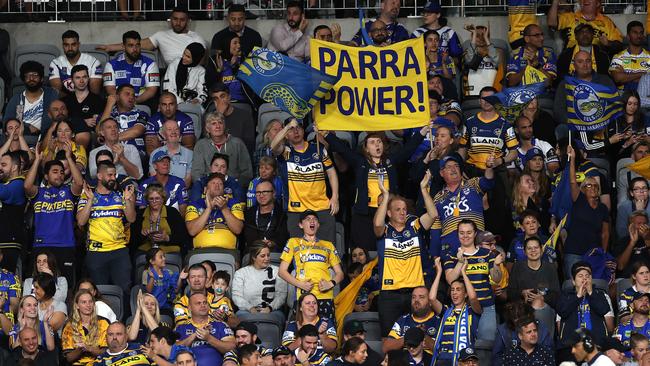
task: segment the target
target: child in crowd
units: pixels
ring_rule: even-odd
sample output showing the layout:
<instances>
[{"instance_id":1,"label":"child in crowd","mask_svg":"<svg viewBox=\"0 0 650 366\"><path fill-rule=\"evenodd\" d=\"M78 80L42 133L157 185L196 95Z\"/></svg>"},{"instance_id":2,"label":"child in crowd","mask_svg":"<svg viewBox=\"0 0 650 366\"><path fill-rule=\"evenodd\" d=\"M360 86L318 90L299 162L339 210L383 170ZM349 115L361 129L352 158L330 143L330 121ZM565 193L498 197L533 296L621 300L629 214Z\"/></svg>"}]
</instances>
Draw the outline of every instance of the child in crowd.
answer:
<instances>
[{"instance_id":1,"label":"child in crowd","mask_svg":"<svg viewBox=\"0 0 650 366\"><path fill-rule=\"evenodd\" d=\"M211 309L217 309L212 312L213 317L226 323L232 328L236 327L240 323L237 317L234 313L232 301L225 293L229 290L229 286L231 278L230 274L227 271L219 270L213 273L213 282L214 297L212 301Z\"/></svg>"},{"instance_id":2,"label":"child in crowd","mask_svg":"<svg viewBox=\"0 0 650 366\"><path fill-rule=\"evenodd\" d=\"M215 263L209 260L206 260L200 263L205 268L206 272L206 282L205 286L208 292L213 292L214 284L214 275L217 270L216 265Z\"/></svg>"},{"instance_id":3,"label":"child in crowd","mask_svg":"<svg viewBox=\"0 0 650 366\"><path fill-rule=\"evenodd\" d=\"M540 230L539 215L534 210L524 210L520 216L519 221L523 233L514 238L506 257L506 266L510 272L516 261L522 261L526 260L524 248L524 243L527 238L534 237L539 237L542 244L546 243L547 237L540 235ZM556 259L556 253L554 249L549 246L545 246L542 259L553 263Z\"/></svg>"},{"instance_id":4,"label":"child in crowd","mask_svg":"<svg viewBox=\"0 0 650 366\"><path fill-rule=\"evenodd\" d=\"M157 247L149 250L146 254L146 259L149 265L145 280L147 292L153 295L157 299L161 312L171 314L174 300L176 296L177 290L181 285L181 281L177 272L173 272L166 267L166 260L164 251L161 248Z\"/></svg>"}]
</instances>

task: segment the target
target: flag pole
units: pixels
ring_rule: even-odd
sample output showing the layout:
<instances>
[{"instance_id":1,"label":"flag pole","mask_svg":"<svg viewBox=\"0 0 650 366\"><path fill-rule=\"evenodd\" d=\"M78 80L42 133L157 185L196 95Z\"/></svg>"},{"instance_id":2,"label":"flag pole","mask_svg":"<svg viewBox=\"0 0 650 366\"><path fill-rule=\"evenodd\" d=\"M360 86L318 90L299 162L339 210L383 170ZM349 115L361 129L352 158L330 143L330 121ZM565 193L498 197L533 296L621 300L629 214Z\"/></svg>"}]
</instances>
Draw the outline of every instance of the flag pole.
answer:
<instances>
[{"instance_id":1,"label":"flag pole","mask_svg":"<svg viewBox=\"0 0 650 366\"><path fill-rule=\"evenodd\" d=\"M572 146L571 139L571 129L569 129L568 132L568 146ZM567 162L570 162L570 156L568 156L568 158Z\"/></svg>"},{"instance_id":2,"label":"flag pole","mask_svg":"<svg viewBox=\"0 0 650 366\"><path fill-rule=\"evenodd\" d=\"M430 144L430 148L432 151L434 147L433 140L433 135L432 131L431 122L429 122L429 128L428 135Z\"/></svg>"}]
</instances>

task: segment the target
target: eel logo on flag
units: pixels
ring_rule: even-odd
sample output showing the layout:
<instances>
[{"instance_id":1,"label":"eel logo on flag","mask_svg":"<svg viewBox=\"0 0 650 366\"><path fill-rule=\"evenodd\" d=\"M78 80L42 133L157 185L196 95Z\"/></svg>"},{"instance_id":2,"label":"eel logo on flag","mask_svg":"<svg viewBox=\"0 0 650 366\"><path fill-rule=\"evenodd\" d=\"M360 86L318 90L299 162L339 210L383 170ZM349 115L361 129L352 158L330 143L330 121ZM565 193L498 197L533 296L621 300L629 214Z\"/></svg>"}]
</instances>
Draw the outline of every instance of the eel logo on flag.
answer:
<instances>
[{"instance_id":1,"label":"eel logo on flag","mask_svg":"<svg viewBox=\"0 0 650 366\"><path fill-rule=\"evenodd\" d=\"M264 76L273 76L279 73L284 67L284 61L282 57L278 57L278 54L270 51L266 49L256 48L249 57L252 59L253 66L257 72Z\"/></svg>"},{"instance_id":2,"label":"eel logo on flag","mask_svg":"<svg viewBox=\"0 0 650 366\"><path fill-rule=\"evenodd\" d=\"M574 101L573 105L575 112L580 119L580 120L591 123L598 120L603 117L604 113L603 102L596 92L591 86L584 84L578 84L574 90Z\"/></svg>"},{"instance_id":3,"label":"eel logo on flag","mask_svg":"<svg viewBox=\"0 0 650 366\"><path fill-rule=\"evenodd\" d=\"M565 88L567 97L566 105L567 107L567 123L572 130L583 131L597 131L606 127L610 121L616 118L622 114L622 102L619 100L618 89L599 84L577 79L573 77L567 76Z\"/></svg>"}]
</instances>

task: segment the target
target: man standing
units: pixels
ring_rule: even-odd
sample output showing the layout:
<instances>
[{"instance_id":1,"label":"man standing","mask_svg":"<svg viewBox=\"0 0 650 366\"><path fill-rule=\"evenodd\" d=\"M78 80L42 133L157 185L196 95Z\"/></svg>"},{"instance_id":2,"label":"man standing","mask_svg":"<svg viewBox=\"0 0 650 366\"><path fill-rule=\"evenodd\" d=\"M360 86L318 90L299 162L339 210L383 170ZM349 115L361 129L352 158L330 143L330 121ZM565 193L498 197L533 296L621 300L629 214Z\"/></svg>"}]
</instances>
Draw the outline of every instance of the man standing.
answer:
<instances>
[{"instance_id":1,"label":"man standing","mask_svg":"<svg viewBox=\"0 0 650 366\"><path fill-rule=\"evenodd\" d=\"M385 24L387 29L388 43L392 44L409 39L409 33L403 24L396 22L400 12L400 0L383 0L381 3L381 7L380 16L377 18L366 22L365 26L366 30L370 33L372 23L377 20L381 21ZM359 30L350 42L357 46L361 46L363 43L361 32L361 30Z\"/></svg>"},{"instance_id":2,"label":"man standing","mask_svg":"<svg viewBox=\"0 0 650 366\"><path fill-rule=\"evenodd\" d=\"M2 205L0 209L0 247L3 257L0 263L3 268L15 274L17 262L21 255L22 246L26 243L26 237L24 221L24 216L26 200L24 189L24 179L22 173L21 154L17 151L5 153L0 159L0 179L3 181L0 185L0 202Z\"/></svg>"},{"instance_id":3,"label":"man standing","mask_svg":"<svg viewBox=\"0 0 650 366\"><path fill-rule=\"evenodd\" d=\"M395 322L403 314L410 310L411 294L413 288L424 286L424 281L421 254L426 246L423 240L425 231L429 229L438 215L437 211L428 190L431 175L428 170L420 184L420 188L426 208L426 213L419 217L408 214L406 200L399 196L391 196L381 180L378 185L383 195L383 199L374 216L374 232L378 240L379 276L381 280L381 292L379 297L378 310L382 315L380 320L382 336L387 337Z\"/></svg>"},{"instance_id":4,"label":"man standing","mask_svg":"<svg viewBox=\"0 0 650 366\"><path fill-rule=\"evenodd\" d=\"M270 144L273 152L279 159L281 175L285 185L288 198L287 208L288 214L287 226L291 237L300 237L302 234L298 227L298 220L302 211L309 210L316 211L321 228L321 238L331 242L335 242L335 216L339 210L339 185L338 176L328 153L321 144L319 150L315 142L309 142L305 140L304 127L292 118L285 121L285 127L278 133ZM326 174L329 181L332 194L329 200L326 194ZM286 136L287 146L283 143Z\"/></svg>"},{"instance_id":5,"label":"man standing","mask_svg":"<svg viewBox=\"0 0 650 366\"><path fill-rule=\"evenodd\" d=\"M524 46L518 48L513 51L513 55L508 64L506 73L507 85L511 87L516 86L530 84L537 80L527 80L527 69L532 68L543 74L546 78L546 85L551 85L557 76L556 56L554 52L551 48L543 46L544 36L542 29L537 24L530 24L523 29Z\"/></svg>"},{"instance_id":6,"label":"man standing","mask_svg":"<svg viewBox=\"0 0 650 366\"><path fill-rule=\"evenodd\" d=\"M633 21L627 24L627 36L629 43L628 48L615 55L612 59L609 71L613 79L621 90L637 90L640 78L650 71L650 52L644 49L647 43L643 24L638 21Z\"/></svg>"},{"instance_id":7,"label":"man standing","mask_svg":"<svg viewBox=\"0 0 650 366\"><path fill-rule=\"evenodd\" d=\"M189 29L190 20L188 10L179 7L172 10L169 19L171 29L157 32L148 38L142 40L141 47L147 50L153 51L159 49L166 65L171 64L175 59L181 58L185 49L190 43L197 42L205 46L206 42L199 34ZM99 49L109 52L114 52L122 50L123 45L118 43L100 46Z\"/></svg>"},{"instance_id":8,"label":"man standing","mask_svg":"<svg viewBox=\"0 0 650 366\"><path fill-rule=\"evenodd\" d=\"M287 54L290 57L298 61L303 62L310 57L309 50L309 45L310 39L309 34L305 32L309 24L304 12L304 8L301 2L293 0L287 3L286 23L277 24L271 31L269 41L268 48L272 50Z\"/></svg>"},{"instance_id":9,"label":"man standing","mask_svg":"<svg viewBox=\"0 0 650 366\"><path fill-rule=\"evenodd\" d=\"M132 185L128 185L122 193L117 191L116 166L110 162L103 162L98 165L97 178L97 186L94 192L85 184L82 196L79 202L76 218L79 226L89 224L87 242L86 267L95 284L112 284L121 287L124 293L128 294L131 289L131 263L127 246L128 242L127 224L135 222L136 218L134 189Z\"/></svg>"},{"instance_id":10,"label":"man standing","mask_svg":"<svg viewBox=\"0 0 650 366\"><path fill-rule=\"evenodd\" d=\"M179 137L182 144L185 148L192 150L196 139L194 125L193 121L190 116L178 110L176 97L171 92L163 91L159 99L159 111L151 115L146 125L145 139L146 153L151 154L153 150L160 147L168 142L162 134L163 125L166 121L171 120L176 122L181 134Z\"/></svg>"},{"instance_id":11,"label":"man standing","mask_svg":"<svg viewBox=\"0 0 650 366\"><path fill-rule=\"evenodd\" d=\"M71 71L74 66L79 65L83 65L87 67L90 78L90 90L95 94L100 94L102 83L102 68L101 64L96 58L91 55L80 52L79 34L73 30L68 30L62 34L62 47L65 54L53 59L49 66L49 81L51 86L58 91L62 97L74 91L74 87L71 78Z\"/></svg>"},{"instance_id":12,"label":"man standing","mask_svg":"<svg viewBox=\"0 0 650 366\"><path fill-rule=\"evenodd\" d=\"M35 61L27 61L20 66L20 77L26 88L22 93L14 94L5 107L3 120L16 119L22 122L25 126L25 138L30 147L34 147L40 135L49 129L52 122L48 114L48 110L51 103L58 98L57 90L47 87L43 87L44 68L41 64Z\"/></svg>"},{"instance_id":13,"label":"man standing","mask_svg":"<svg viewBox=\"0 0 650 366\"><path fill-rule=\"evenodd\" d=\"M136 179L140 179L143 175L143 171L139 154L137 148L131 145L120 143L119 138L119 124L111 117L103 120L99 123L99 133L103 138L104 144L90 151L89 156L89 172L91 179L97 176L97 166L96 157L98 153L103 150L107 150L111 152L113 156L113 164L115 164L119 176L130 176Z\"/></svg>"},{"instance_id":14,"label":"man standing","mask_svg":"<svg viewBox=\"0 0 650 366\"><path fill-rule=\"evenodd\" d=\"M74 212L77 199L82 191L84 179L72 156L71 146L68 142L64 147L66 160L72 177L71 185L65 184L65 171L64 164L58 160L52 160L45 163L44 168L44 185L39 185L36 180L42 161L42 154L36 149L35 158L24 182L25 193L33 203L34 211L34 248L47 248L54 254L59 264L59 268L69 283L74 282L76 255L75 251L76 243L74 234L75 218Z\"/></svg>"},{"instance_id":15,"label":"man standing","mask_svg":"<svg viewBox=\"0 0 650 366\"><path fill-rule=\"evenodd\" d=\"M13 358L17 365L26 364L22 360L27 359L32 360L34 366L53 366L58 364L57 354L53 351L49 351L45 349L41 349L39 346L39 338L35 329L28 327L24 327L19 331L18 336L19 346L13 350Z\"/></svg>"},{"instance_id":16,"label":"man standing","mask_svg":"<svg viewBox=\"0 0 650 366\"><path fill-rule=\"evenodd\" d=\"M413 288L411 299L411 312L400 317L393 326L387 338L384 339L382 349L384 353L393 350L397 350L407 347L411 352L411 348L415 348L417 354L417 348L422 342L425 349L432 350L434 343L432 336L438 333L438 329L440 325L440 317L437 317L429 303L429 291L425 286ZM409 329L418 328L423 331L421 339L418 334L411 334L411 344L406 343Z\"/></svg>"},{"instance_id":17,"label":"man standing","mask_svg":"<svg viewBox=\"0 0 650 366\"><path fill-rule=\"evenodd\" d=\"M139 344L133 343L134 344L127 343L127 339L126 328L124 324L118 321L109 325L106 334L108 348L101 354L97 357L94 363L95 366L105 366L125 364L131 366L152 365L155 363L147 357L142 351Z\"/></svg>"},{"instance_id":18,"label":"man standing","mask_svg":"<svg viewBox=\"0 0 650 366\"><path fill-rule=\"evenodd\" d=\"M246 18L245 13L246 11L244 5L233 3L228 9L228 13L227 18L228 26L215 34L212 39L211 44L211 50L216 51L224 51L219 49L225 36L230 32L237 34L239 38L240 42L242 56L245 57L252 51L255 46L262 47L262 39L260 34L255 30L245 25Z\"/></svg>"},{"instance_id":19,"label":"man standing","mask_svg":"<svg viewBox=\"0 0 650 366\"><path fill-rule=\"evenodd\" d=\"M141 155L145 154L144 134L146 129L145 126L149 118L148 114L135 106L135 90L133 86L129 84L124 84L117 88L117 94L108 96L105 108L100 120L104 120L110 117L119 123L119 141L136 147Z\"/></svg>"},{"instance_id":20,"label":"man standing","mask_svg":"<svg viewBox=\"0 0 650 366\"><path fill-rule=\"evenodd\" d=\"M267 180L261 180L255 188L255 198L257 203L255 206L247 207L244 213L244 234L245 240L248 245L252 244L255 240L262 240L270 246L270 250L278 253L289 238L286 221L286 213L275 199L275 188L272 182Z\"/></svg>"},{"instance_id":21,"label":"man standing","mask_svg":"<svg viewBox=\"0 0 650 366\"><path fill-rule=\"evenodd\" d=\"M520 341L518 345L510 348L506 351L503 362L504 365L555 365L554 351L547 347L538 343L538 326L534 318L528 318L517 324L517 334Z\"/></svg>"},{"instance_id":22,"label":"man standing","mask_svg":"<svg viewBox=\"0 0 650 366\"><path fill-rule=\"evenodd\" d=\"M159 68L155 61L148 57L141 54L141 38L138 32L132 30L123 34L122 39L122 47L124 51L118 55L115 59L109 61L105 66L103 76L106 93L110 95L116 94L116 89L125 84L129 84L133 86L136 96L136 104L143 104L155 96L160 85L160 79Z\"/></svg>"},{"instance_id":23,"label":"man standing","mask_svg":"<svg viewBox=\"0 0 650 366\"><path fill-rule=\"evenodd\" d=\"M189 322L176 326L175 330L180 336L180 340L178 344L189 347L195 355L199 365L214 365L218 366L222 364L223 354L235 349L236 343L232 330L224 323L220 321L211 319L209 315L209 306L205 295L200 293L195 293L189 296L189 306L191 317Z\"/></svg>"},{"instance_id":24,"label":"man standing","mask_svg":"<svg viewBox=\"0 0 650 366\"><path fill-rule=\"evenodd\" d=\"M70 72L73 87L73 91L62 98L67 108L72 125L74 134L74 139L76 143L82 145L87 149L89 148L91 139L91 133L95 127L97 122L97 117L103 112L105 101L99 95L92 93L89 89L89 69L84 65L75 65Z\"/></svg>"},{"instance_id":25,"label":"man standing","mask_svg":"<svg viewBox=\"0 0 650 366\"><path fill-rule=\"evenodd\" d=\"M162 127L161 134L166 144L157 148L151 152L149 163L150 170L150 174L154 174L153 158L157 153L162 152L166 153L170 158L170 175L174 176L181 179L185 182L185 186L188 187L192 184L191 175L191 171L193 151L181 145L181 135L178 123L174 120L166 120Z\"/></svg>"}]
</instances>

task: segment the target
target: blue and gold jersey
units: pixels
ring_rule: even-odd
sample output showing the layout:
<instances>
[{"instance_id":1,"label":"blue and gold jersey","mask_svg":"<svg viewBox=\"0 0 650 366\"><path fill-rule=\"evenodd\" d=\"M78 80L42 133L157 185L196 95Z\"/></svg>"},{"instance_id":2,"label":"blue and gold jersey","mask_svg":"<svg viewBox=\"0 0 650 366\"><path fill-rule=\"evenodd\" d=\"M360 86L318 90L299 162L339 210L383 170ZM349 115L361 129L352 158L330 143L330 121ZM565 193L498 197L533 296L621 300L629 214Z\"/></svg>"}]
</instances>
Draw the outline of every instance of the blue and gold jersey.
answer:
<instances>
[{"instance_id":1,"label":"blue and gold jersey","mask_svg":"<svg viewBox=\"0 0 650 366\"><path fill-rule=\"evenodd\" d=\"M125 204L122 193L114 191L107 194L101 194L95 191L88 223L89 225L87 237L88 251L95 252L107 252L125 248L128 242L125 213ZM78 205L79 210L83 209L88 203L87 197L83 193Z\"/></svg>"},{"instance_id":2,"label":"blue and gold jersey","mask_svg":"<svg viewBox=\"0 0 650 366\"><path fill-rule=\"evenodd\" d=\"M480 112L467 119L464 131L460 139L460 146L467 148L467 163L481 169L485 169L487 160L490 155L494 155L497 158L502 158L506 155L508 150L517 147L518 143L514 130L506 120L497 114L492 120L483 120Z\"/></svg>"},{"instance_id":3,"label":"blue and gold jersey","mask_svg":"<svg viewBox=\"0 0 650 366\"><path fill-rule=\"evenodd\" d=\"M396 230L392 225L386 223L383 237L379 239L377 245L378 249L379 267L379 276L381 280L381 290L396 290L404 288L412 288L424 285L424 281L422 263L422 249L424 245L422 235L422 229L419 218L415 216L409 216L406 221L405 227L401 232Z\"/></svg>"},{"instance_id":4,"label":"blue and gold jersey","mask_svg":"<svg viewBox=\"0 0 650 366\"><path fill-rule=\"evenodd\" d=\"M287 208L288 212L302 212L309 209L316 211L321 211L329 208L329 200L326 194L326 170L333 168L332 162L328 155L327 151L321 146L318 151L315 142L305 142L305 147L303 151L298 150L291 146L286 146L283 154L279 156L281 176L287 188L285 191L288 199L288 204Z\"/></svg>"},{"instance_id":5,"label":"blue and gold jersey","mask_svg":"<svg viewBox=\"0 0 650 366\"><path fill-rule=\"evenodd\" d=\"M611 74L614 71L623 71L627 74L645 74L650 72L650 52L642 48L640 54L633 54L627 49L615 55L612 59L609 70ZM620 90L637 90L639 82L637 81L630 81L618 86Z\"/></svg>"},{"instance_id":6,"label":"blue and gold jersey","mask_svg":"<svg viewBox=\"0 0 650 366\"><path fill-rule=\"evenodd\" d=\"M604 34L609 41L623 41L623 36L611 19L599 11L594 20L587 21L581 11L569 12L558 14L558 30L560 31L566 49L573 48L577 43L575 36L575 28L580 24L586 23L592 26L594 30L594 34L592 44L601 46L600 37Z\"/></svg>"},{"instance_id":7,"label":"blue and gold jersey","mask_svg":"<svg viewBox=\"0 0 650 366\"><path fill-rule=\"evenodd\" d=\"M536 8L537 0L508 0L507 4L508 6L508 17L509 23L508 36L508 40L510 43L523 38L523 31L525 27L531 24L537 24L536 15Z\"/></svg>"},{"instance_id":8,"label":"blue and gold jersey","mask_svg":"<svg viewBox=\"0 0 650 366\"><path fill-rule=\"evenodd\" d=\"M310 280L315 285L311 291L319 300L333 299L333 291L321 292L317 285L323 278L328 281L333 280L329 269L340 264L340 258L336 249L332 243L328 241L319 239L314 242L310 242L302 238L294 238L289 239L281 255L281 260L294 265L296 272L296 278L301 281ZM302 293L302 289L297 289L297 296L300 297Z\"/></svg>"},{"instance_id":9,"label":"blue and gold jersey","mask_svg":"<svg viewBox=\"0 0 650 366\"><path fill-rule=\"evenodd\" d=\"M226 353L223 358L223 362L229 361L233 363L238 366L240 366L237 350L233 350ZM266 348L261 345L257 345L258 352L260 353L260 357L264 357L272 355L273 350L269 348L269 349Z\"/></svg>"},{"instance_id":10,"label":"blue and gold jersey","mask_svg":"<svg viewBox=\"0 0 650 366\"><path fill-rule=\"evenodd\" d=\"M468 262L466 271L467 275L475 289L478 299L482 307L488 307L494 305L494 295L490 283L490 270L494 267L494 263L496 256L490 250L480 247L472 254L465 253L464 256ZM444 270L453 269L458 261L455 253L447 251L443 254Z\"/></svg>"},{"instance_id":11,"label":"blue and gold jersey","mask_svg":"<svg viewBox=\"0 0 650 366\"><path fill-rule=\"evenodd\" d=\"M296 339L298 331L298 326L296 321L291 321L287 323L287 324L284 332L282 336L282 345L287 346L293 342ZM338 344L338 339L336 327L332 319L322 318L318 317L318 319L314 325L318 329L323 323L327 323L327 327L325 332L327 337L337 342ZM319 339L319 346L321 346Z\"/></svg>"},{"instance_id":12,"label":"blue and gold jersey","mask_svg":"<svg viewBox=\"0 0 650 366\"><path fill-rule=\"evenodd\" d=\"M228 227L222 212L217 208L213 208L211 212L206 225L203 230L196 235L193 240L194 248L205 248L210 247L215 248L236 249L237 237ZM187 208L186 212L185 221L188 222L197 219L203 213L206 208L204 198L191 203ZM230 199L227 204L232 214L238 219L243 221L244 217L243 208L244 210L244 203L235 203Z\"/></svg>"},{"instance_id":13,"label":"blue and gold jersey","mask_svg":"<svg viewBox=\"0 0 650 366\"><path fill-rule=\"evenodd\" d=\"M74 228L75 224L75 202L78 198L72 193L69 185L65 184L60 187L47 186L38 188L36 196L32 197L34 210L34 247L39 247L43 246L52 247L66 247L70 248L75 246Z\"/></svg>"},{"instance_id":14,"label":"blue and gold jersey","mask_svg":"<svg viewBox=\"0 0 650 366\"><path fill-rule=\"evenodd\" d=\"M434 338L437 333L441 320L435 313L431 312L430 314L421 319L417 319L411 314L404 315L397 319L387 336L394 339L402 339L405 335L408 329L416 327L419 327L428 335ZM431 352L428 348L426 351Z\"/></svg>"},{"instance_id":15,"label":"blue and gold jersey","mask_svg":"<svg viewBox=\"0 0 650 366\"><path fill-rule=\"evenodd\" d=\"M457 323L461 318L462 309L454 309L450 312L449 316L441 320L441 324L442 330L440 336L440 347L438 359L450 359L453 357L454 345L454 341L456 338ZM470 339L466 340L470 346L474 344L478 326L479 316L472 311L471 307L467 306L466 310L467 310L468 332ZM445 305L441 313L444 314L448 311L449 306Z\"/></svg>"},{"instance_id":16,"label":"blue and gold jersey","mask_svg":"<svg viewBox=\"0 0 650 366\"><path fill-rule=\"evenodd\" d=\"M553 50L548 47L542 47L537 52L538 70L546 72L554 77L557 76L557 59ZM524 70L529 65L528 61L523 56L525 47L520 47L512 51L512 56L508 63L506 77L507 77L511 74L517 74Z\"/></svg>"},{"instance_id":17,"label":"blue and gold jersey","mask_svg":"<svg viewBox=\"0 0 650 366\"><path fill-rule=\"evenodd\" d=\"M135 343L128 343L126 349L118 354L110 354L107 350L98 356L94 362L94 366L131 366L152 365L156 365L153 361L147 358L140 349L140 345Z\"/></svg>"},{"instance_id":18,"label":"blue and gold jersey","mask_svg":"<svg viewBox=\"0 0 650 366\"><path fill-rule=\"evenodd\" d=\"M314 353L309 356L308 361L310 365L315 366L326 365L332 361L332 359L330 355L326 353L323 349L318 347ZM296 359L300 350L298 347L295 351ZM298 361L295 362L298 364Z\"/></svg>"},{"instance_id":19,"label":"blue and gold jersey","mask_svg":"<svg viewBox=\"0 0 650 366\"><path fill-rule=\"evenodd\" d=\"M13 314L10 310L10 299L15 298L17 299L21 297L21 285L20 280L18 276L4 269L0 268L0 296L4 296L6 300L0 311L4 313L10 320L14 320Z\"/></svg>"},{"instance_id":20,"label":"blue and gold jersey","mask_svg":"<svg viewBox=\"0 0 650 366\"><path fill-rule=\"evenodd\" d=\"M223 341L234 341L235 338L232 330L224 323L220 321L211 321L207 324L195 324L190 320L189 322L176 326L175 330L180 336L180 340L186 339L191 335L195 333L197 328L201 328L209 325L210 334L217 339ZM198 365L221 365L223 358L222 354L205 340L195 338L190 347L196 358Z\"/></svg>"},{"instance_id":21,"label":"blue and gold jersey","mask_svg":"<svg viewBox=\"0 0 650 366\"><path fill-rule=\"evenodd\" d=\"M439 215L434 221L432 228L430 253L435 257L446 251L456 252L460 244L457 233L457 227L461 220L466 219L472 220L477 226L479 230L484 230L483 197L486 191L491 190L494 186L494 180L481 177L478 177L467 180L463 180L458 188L453 192L447 189L446 187L435 195L433 200Z\"/></svg>"}]
</instances>

